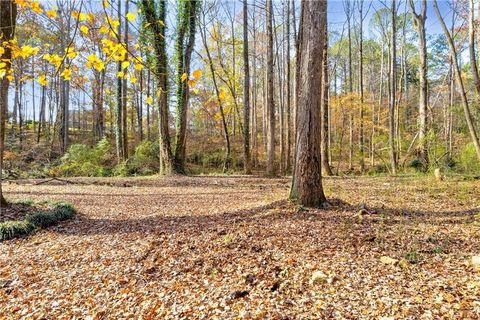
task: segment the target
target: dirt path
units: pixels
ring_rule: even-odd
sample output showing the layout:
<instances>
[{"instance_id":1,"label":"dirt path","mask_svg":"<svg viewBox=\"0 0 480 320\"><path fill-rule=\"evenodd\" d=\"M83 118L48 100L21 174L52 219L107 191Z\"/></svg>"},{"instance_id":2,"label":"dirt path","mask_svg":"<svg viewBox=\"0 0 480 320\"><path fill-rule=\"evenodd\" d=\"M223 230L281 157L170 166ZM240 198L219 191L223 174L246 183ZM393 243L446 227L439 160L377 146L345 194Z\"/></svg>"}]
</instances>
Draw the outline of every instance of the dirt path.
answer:
<instances>
[{"instance_id":1,"label":"dirt path","mask_svg":"<svg viewBox=\"0 0 480 320\"><path fill-rule=\"evenodd\" d=\"M333 206L326 210L307 210L293 206L284 200L288 193L288 180L236 177L177 177L164 179L80 179L86 185L5 185L6 197L65 200L72 202L80 212L76 218L26 238L0 243L0 318L73 318L156 319L163 318L216 319L245 318L330 318L369 319L385 316L433 319L438 318L478 319L480 315L480 272L475 272L468 262L472 255L480 254L480 220L476 217L480 212L480 187L478 182L456 181L437 183L428 179L408 178L399 179L376 178L347 179L333 178L326 181L326 189ZM402 261L391 265L380 262L383 255ZM360 218L356 215L363 202L370 213Z\"/></svg>"}]
</instances>

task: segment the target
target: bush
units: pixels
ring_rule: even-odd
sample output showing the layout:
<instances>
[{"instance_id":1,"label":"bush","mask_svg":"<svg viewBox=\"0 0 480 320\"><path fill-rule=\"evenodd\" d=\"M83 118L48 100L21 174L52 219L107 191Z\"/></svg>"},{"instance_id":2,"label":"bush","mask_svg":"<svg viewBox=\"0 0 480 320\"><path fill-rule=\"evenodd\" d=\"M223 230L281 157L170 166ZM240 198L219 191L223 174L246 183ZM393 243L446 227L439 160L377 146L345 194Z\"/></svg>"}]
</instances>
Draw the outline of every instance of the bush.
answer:
<instances>
[{"instance_id":1,"label":"bush","mask_svg":"<svg viewBox=\"0 0 480 320\"><path fill-rule=\"evenodd\" d=\"M458 164L464 173L469 173L476 174L480 173L480 166L479 162L477 158L476 151L473 143L468 143L460 151Z\"/></svg>"},{"instance_id":2,"label":"bush","mask_svg":"<svg viewBox=\"0 0 480 320\"><path fill-rule=\"evenodd\" d=\"M111 161L112 157L108 140L103 139L93 148L83 144L76 144L72 145L61 159L61 165L58 167L60 175L65 176L95 176L95 177L108 175L110 171L106 168L106 164Z\"/></svg>"},{"instance_id":3,"label":"bush","mask_svg":"<svg viewBox=\"0 0 480 320\"><path fill-rule=\"evenodd\" d=\"M47 211L35 213L36 214L28 215L23 221L7 221L0 224L0 241L7 240L27 235L38 229L43 228L57 224L58 222L72 218L75 214L75 210L71 204L59 202L51 205L51 206Z\"/></svg>"},{"instance_id":4,"label":"bush","mask_svg":"<svg viewBox=\"0 0 480 320\"><path fill-rule=\"evenodd\" d=\"M146 140L143 141L136 147L135 152L130 158L117 164L113 170L113 175L119 176L142 175L148 175L153 174L158 172L160 159L159 158L159 146L158 142L154 142Z\"/></svg>"},{"instance_id":5,"label":"bush","mask_svg":"<svg viewBox=\"0 0 480 320\"><path fill-rule=\"evenodd\" d=\"M35 226L24 219L23 221L9 221L0 223L0 241L8 240L30 234L35 228Z\"/></svg>"},{"instance_id":6,"label":"bush","mask_svg":"<svg viewBox=\"0 0 480 320\"><path fill-rule=\"evenodd\" d=\"M160 159L159 158L159 143L146 140L143 141L136 147L134 155L129 160L127 164L129 173L134 174L146 175L151 174L158 172Z\"/></svg>"}]
</instances>

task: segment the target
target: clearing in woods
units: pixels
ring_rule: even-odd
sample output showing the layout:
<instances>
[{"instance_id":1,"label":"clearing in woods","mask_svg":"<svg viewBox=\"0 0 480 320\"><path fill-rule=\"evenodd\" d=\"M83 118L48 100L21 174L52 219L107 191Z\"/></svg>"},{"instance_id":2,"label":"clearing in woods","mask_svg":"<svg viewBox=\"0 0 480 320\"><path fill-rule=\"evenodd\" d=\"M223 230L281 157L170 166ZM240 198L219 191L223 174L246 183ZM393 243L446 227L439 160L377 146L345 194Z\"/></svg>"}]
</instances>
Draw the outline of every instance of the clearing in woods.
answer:
<instances>
[{"instance_id":1,"label":"clearing in woods","mask_svg":"<svg viewBox=\"0 0 480 320\"><path fill-rule=\"evenodd\" d=\"M480 241L479 221L480 185L479 181L450 180L437 182L429 178L326 178L324 184L332 207L322 210L303 209L286 202L290 180L240 177L188 177L129 179L73 179L86 184L59 185L5 184L6 195L11 199L23 198L65 200L74 204L79 213L74 218L25 238L0 242L0 318L65 318L91 316L95 318L203 318L207 319L247 318L337 318L368 319L380 317L411 318L478 318L480 314L480 275L470 263L472 256L479 253Z\"/></svg>"}]
</instances>

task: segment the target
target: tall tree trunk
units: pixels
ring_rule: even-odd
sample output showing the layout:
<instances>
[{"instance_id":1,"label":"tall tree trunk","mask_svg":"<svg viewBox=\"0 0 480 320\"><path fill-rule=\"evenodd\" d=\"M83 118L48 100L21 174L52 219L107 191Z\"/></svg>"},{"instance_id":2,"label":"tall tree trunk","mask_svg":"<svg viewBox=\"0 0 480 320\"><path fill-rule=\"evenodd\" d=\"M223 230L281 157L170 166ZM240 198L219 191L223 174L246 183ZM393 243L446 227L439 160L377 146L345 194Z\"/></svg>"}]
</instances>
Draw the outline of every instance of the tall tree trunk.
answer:
<instances>
[{"instance_id":1,"label":"tall tree trunk","mask_svg":"<svg viewBox=\"0 0 480 320\"><path fill-rule=\"evenodd\" d=\"M328 154L329 134L329 92L328 63L328 30L327 17L325 17L324 24L323 28L325 33L324 38L323 58L322 73L322 82L321 91L322 95L321 112L321 146L322 174L329 176L333 175L332 171L330 167Z\"/></svg>"},{"instance_id":2,"label":"tall tree trunk","mask_svg":"<svg viewBox=\"0 0 480 320\"><path fill-rule=\"evenodd\" d=\"M395 139L396 128L395 127L396 95L396 0L392 0L391 9L391 38L390 69L390 86L389 119L389 140L391 169L391 173L394 175L396 174L397 166L397 161Z\"/></svg>"},{"instance_id":3,"label":"tall tree trunk","mask_svg":"<svg viewBox=\"0 0 480 320\"><path fill-rule=\"evenodd\" d=\"M6 205L6 201L3 195L2 182L3 162L3 158L5 143L5 126L8 109L8 97L9 81L7 76L4 76L0 81L0 208L2 208ZM17 13L17 6L14 0L8 1L0 1L0 39L2 42L14 39ZM0 56L0 61L5 61L5 70L9 70L11 65L12 52L10 46L5 46L3 52Z\"/></svg>"},{"instance_id":4,"label":"tall tree trunk","mask_svg":"<svg viewBox=\"0 0 480 320\"><path fill-rule=\"evenodd\" d=\"M42 86L41 91L41 97L39 115L39 123L37 129L37 136L36 140L37 144L40 142L40 138L42 133L42 130L45 131L45 117L46 97L46 86Z\"/></svg>"},{"instance_id":5,"label":"tall tree trunk","mask_svg":"<svg viewBox=\"0 0 480 320\"><path fill-rule=\"evenodd\" d=\"M267 100L266 104L268 125L267 142L267 175L274 175L275 173L274 161L275 157L275 115L273 77L273 32L272 28L273 18L273 9L272 0L266 0L266 18L267 44L267 64L266 68L267 88Z\"/></svg>"},{"instance_id":6,"label":"tall tree trunk","mask_svg":"<svg viewBox=\"0 0 480 320\"><path fill-rule=\"evenodd\" d=\"M160 174L170 175L173 171L173 156L171 146L168 119L169 121L168 98L167 94L168 82L167 53L166 52L166 29L164 23L157 23L159 21L165 22L166 16L166 0L160 0L156 5L154 0L142 0L142 13L145 19L152 27L154 39L155 65L154 75L156 84L158 86L159 96L155 101L158 106L159 118L159 133L160 155ZM158 5L158 15L155 9ZM156 93L156 90L151 91Z\"/></svg>"},{"instance_id":7,"label":"tall tree trunk","mask_svg":"<svg viewBox=\"0 0 480 320\"><path fill-rule=\"evenodd\" d=\"M364 81L363 58L363 23L364 19L363 12L363 0L358 1L359 19L359 42L358 46L359 62L359 87L360 103L359 126L359 138L360 160L360 171L363 173L365 170L365 164L364 155L365 151L364 140Z\"/></svg>"},{"instance_id":8,"label":"tall tree trunk","mask_svg":"<svg viewBox=\"0 0 480 320\"><path fill-rule=\"evenodd\" d=\"M419 71L420 88L419 97L419 151L421 160L424 167L426 170L428 167L428 152L426 143L427 123L428 90L427 75L427 60L426 37L425 22L426 20L427 4L426 0L422 0L422 5L419 13L416 12L413 0L409 0L410 7L419 39L419 54L420 58Z\"/></svg>"},{"instance_id":9,"label":"tall tree trunk","mask_svg":"<svg viewBox=\"0 0 480 320\"><path fill-rule=\"evenodd\" d=\"M451 34L447 28L438 7L437 0L434 0L433 5L437 16L450 48L450 52L452 57L453 63L454 72L456 77L457 83L459 89L465 116L471 137L473 143L475 148L478 160L480 161L480 143L473 120L468 101L466 94L465 88L461 74L461 71L458 63L458 59L456 50L454 42Z\"/></svg>"},{"instance_id":10,"label":"tall tree trunk","mask_svg":"<svg viewBox=\"0 0 480 320\"><path fill-rule=\"evenodd\" d=\"M286 5L286 43L286 61L287 65L286 69L286 109L287 133L286 131L287 136L286 167L286 171L289 172L291 171L292 135L291 114L292 104L291 89L292 85L291 82L291 59L290 52L291 48L290 39L290 1L286 0L287 4Z\"/></svg>"},{"instance_id":11,"label":"tall tree trunk","mask_svg":"<svg viewBox=\"0 0 480 320\"><path fill-rule=\"evenodd\" d=\"M176 133L175 159L174 166L176 173L184 174L185 172L187 122L187 116L189 97L188 81L182 79L183 74L190 75L190 65L191 57L194 47L195 37L196 21L198 1L194 0L184 0L179 3L180 6L178 15L178 33L176 42L177 66L177 104ZM189 35L186 45L184 43L185 35Z\"/></svg>"},{"instance_id":12,"label":"tall tree trunk","mask_svg":"<svg viewBox=\"0 0 480 320\"><path fill-rule=\"evenodd\" d=\"M248 41L248 9L247 0L243 0L243 49L244 71L244 89L243 93L244 107L244 112L243 114L244 118L243 122L244 128L243 127L244 141L244 170L246 174L251 174L251 168L250 145L250 81Z\"/></svg>"},{"instance_id":13,"label":"tall tree trunk","mask_svg":"<svg viewBox=\"0 0 480 320\"><path fill-rule=\"evenodd\" d=\"M313 1L303 0L301 10L301 24L299 32L299 49L297 60L299 67L299 83L297 97L298 106L295 161L290 198L304 206L314 207L325 206L326 200L322 186L320 137L321 103L322 98L318 91L322 84L323 54L325 40L323 31L326 17L326 1Z\"/></svg>"},{"instance_id":14,"label":"tall tree trunk","mask_svg":"<svg viewBox=\"0 0 480 320\"><path fill-rule=\"evenodd\" d=\"M118 161L120 162L124 160L126 156L124 152L125 149L123 143L124 143L123 126L123 115L122 117L123 109L123 83L122 78L117 76L116 91L116 148ZM122 24L121 13L121 1L119 0L117 8L118 14L118 18L119 24L117 29L117 33L119 40L121 37L121 28ZM119 74L122 70L121 61L117 61L117 71Z\"/></svg>"},{"instance_id":15,"label":"tall tree trunk","mask_svg":"<svg viewBox=\"0 0 480 320\"><path fill-rule=\"evenodd\" d=\"M128 89L128 85L126 77L123 77L122 90L122 135L123 143L122 141L123 151L124 159L128 158L128 124L127 97ZM129 22L126 16L128 12L129 8L129 0L126 0L125 2L124 35L124 42L125 48L128 53L128 44Z\"/></svg>"}]
</instances>

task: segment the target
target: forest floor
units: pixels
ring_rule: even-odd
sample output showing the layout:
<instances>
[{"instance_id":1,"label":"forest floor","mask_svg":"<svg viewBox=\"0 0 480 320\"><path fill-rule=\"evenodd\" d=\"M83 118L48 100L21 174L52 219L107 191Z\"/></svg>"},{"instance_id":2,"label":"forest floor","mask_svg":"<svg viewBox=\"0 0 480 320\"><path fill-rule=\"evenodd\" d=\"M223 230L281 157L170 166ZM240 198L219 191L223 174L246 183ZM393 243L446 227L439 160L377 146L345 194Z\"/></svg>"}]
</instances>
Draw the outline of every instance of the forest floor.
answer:
<instances>
[{"instance_id":1,"label":"forest floor","mask_svg":"<svg viewBox=\"0 0 480 320\"><path fill-rule=\"evenodd\" d=\"M6 196L11 199L66 200L74 204L78 211L77 216L26 238L0 242L0 319L34 318L191 319L323 319L327 318L366 319L480 319L480 272L471 265L472 256L480 255L480 182L458 178L440 182L428 177L327 178L324 182L326 193L332 204L328 209L304 209L288 202L289 180L280 178L230 177L205 177L136 178L128 179L92 178L72 179L83 184L33 185L34 181L4 185Z\"/></svg>"}]
</instances>

